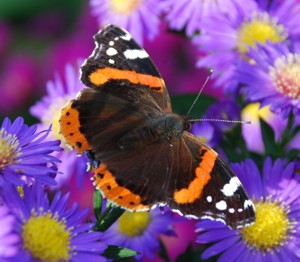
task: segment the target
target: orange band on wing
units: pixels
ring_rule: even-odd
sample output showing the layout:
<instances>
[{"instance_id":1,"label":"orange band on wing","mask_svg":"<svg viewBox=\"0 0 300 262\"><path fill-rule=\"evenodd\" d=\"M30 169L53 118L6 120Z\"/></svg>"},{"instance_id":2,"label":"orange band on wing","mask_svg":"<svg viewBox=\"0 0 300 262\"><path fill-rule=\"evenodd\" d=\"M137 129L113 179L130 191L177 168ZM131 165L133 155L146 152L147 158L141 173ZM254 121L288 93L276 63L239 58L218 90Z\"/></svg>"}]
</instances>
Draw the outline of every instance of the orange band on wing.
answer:
<instances>
[{"instance_id":1,"label":"orange band on wing","mask_svg":"<svg viewBox=\"0 0 300 262\"><path fill-rule=\"evenodd\" d=\"M217 156L214 151L210 151L209 148L202 157L202 160L198 167L197 167L195 171L196 175L195 179L189 184L188 188L184 188L175 192L174 195L174 199L176 203L181 204L185 204L192 203L197 199L201 197L203 190L204 186L208 183L211 178L210 174L214 166L215 162Z\"/></svg>"},{"instance_id":2,"label":"orange band on wing","mask_svg":"<svg viewBox=\"0 0 300 262\"><path fill-rule=\"evenodd\" d=\"M68 144L78 151L79 154L82 154L84 151L92 149L85 137L80 131L79 113L76 109L72 108L72 101L70 101L64 109L63 109L61 113L60 124L60 132L63 136Z\"/></svg>"},{"instance_id":3,"label":"orange band on wing","mask_svg":"<svg viewBox=\"0 0 300 262\"><path fill-rule=\"evenodd\" d=\"M163 92L164 82L160 77L155 77L150 75L137 73L134 71L125 70L121 70L113 68L111 68L105 67L107 68L97 69L89 75L90 82L94 84L94 85L99 86L105 83L111 79L122 80L127 80L134 84L138 84L147 85L153 90L159 92Z\"/></svg>"},{"instance_id":4,"label":"orange band on wing","mask_svg":"<svg viewBox=\"0 0 300 262\"><path fill-rule=\"evenodd\" d=\"M118 185L115 178L112 174L107 168L106 164L101 163L99 167L93 171L95 172L94 177L95 182L94 183L95 187L99 189L104 195L104 197L124 208L134 211L144 211L149 210L150 207L145 205L141 204L141 197L133 193L125 187Z\"/></svg>"}]
</instances>

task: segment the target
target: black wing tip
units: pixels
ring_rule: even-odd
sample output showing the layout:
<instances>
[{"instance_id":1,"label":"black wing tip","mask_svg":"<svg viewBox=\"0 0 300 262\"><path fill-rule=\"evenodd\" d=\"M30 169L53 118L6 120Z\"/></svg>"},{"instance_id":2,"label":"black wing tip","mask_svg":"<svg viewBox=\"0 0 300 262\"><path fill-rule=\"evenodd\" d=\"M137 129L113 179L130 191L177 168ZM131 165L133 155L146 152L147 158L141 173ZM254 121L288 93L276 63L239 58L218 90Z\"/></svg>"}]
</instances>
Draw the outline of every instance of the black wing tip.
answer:
<instances>
[{"instance_id":1,"label":"black wing tip","mask_svg":"<svg viewBox=\"0 0 300 262\"><path fill-rule=\"evenodd\" d=\"M104 36L108 34L121 35L130 34L127 30L114 24L107 24L97 32L94 36L94 40L97 41Z\"/></svg>"}]
</instances>

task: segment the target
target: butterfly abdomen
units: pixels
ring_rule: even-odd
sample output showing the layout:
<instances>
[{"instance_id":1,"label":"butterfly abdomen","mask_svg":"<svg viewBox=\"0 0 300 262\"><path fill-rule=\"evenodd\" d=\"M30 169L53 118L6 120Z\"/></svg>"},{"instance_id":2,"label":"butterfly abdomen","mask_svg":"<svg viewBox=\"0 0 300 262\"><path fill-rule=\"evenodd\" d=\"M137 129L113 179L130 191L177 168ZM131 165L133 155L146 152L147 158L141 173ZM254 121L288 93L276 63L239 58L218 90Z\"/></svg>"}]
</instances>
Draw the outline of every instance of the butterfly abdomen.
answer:
<instances>
[{"instance_id":1,"label":"butterfly abdomen","mask_svg":"<svg viewBox=\"0 0 300 262\"><path fill-rule=\"evenodd\" d=\"M150 144L164 140L171 144L173 140L177 140L177 139L181 138L182 134L185 129L185 122L184 118L178 115L173 113L164 114L150 121L145 125L132 130L126 133L119 139L117 143L118 147L122 150L143 147Z\"/></svg>"}]
</instances>

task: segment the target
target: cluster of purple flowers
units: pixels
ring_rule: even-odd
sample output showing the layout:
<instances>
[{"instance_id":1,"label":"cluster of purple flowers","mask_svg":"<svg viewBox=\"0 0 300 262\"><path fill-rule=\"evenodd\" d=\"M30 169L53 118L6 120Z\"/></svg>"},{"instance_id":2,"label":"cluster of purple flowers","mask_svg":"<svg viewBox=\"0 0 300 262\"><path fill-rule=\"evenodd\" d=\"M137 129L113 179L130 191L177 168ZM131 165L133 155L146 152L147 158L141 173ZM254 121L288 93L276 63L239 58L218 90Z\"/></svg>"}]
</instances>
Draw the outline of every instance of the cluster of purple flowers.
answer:
<instances>
[{"instance_id":1,"label":"cluster of purple flowers","mask_svg":"<svg viewBox=\"0 0 300 262\"><path fill-rule=\"evenodd\" d=\"M79 65L88 53L77 50L75 42L81 42L84 34L79 34L78 39L72 38L72 43L67 43L76 55L77 63L58 65L65 68L46 84L46 94L30 108L29 112L41 122L36 125L29 126L24 123L24 118L4 118L0 125L0 261L103 261L114 258L110 254L115 246L122 248L124 256L134 256L138 260L157 260L159 251L164 251L162 257L177 258L171 253L185 252L173 243L176 241L186 248L185 255L189 257L201 247L200 259L210 259L214 261L300 261L300 176L299 171L300 139L300 2L296 0L248 0L246 5L242 0L207 1L203 0L89 0L90 15L84 12L84 16L97 18L98 29L108 22L126 28L140 44L151 49L160 38L165 39L163 33L175 34L185 39L189 45L188 55L198 54L196 60L185 58L183 64L192 62L199 69L214 68L211 84L220 97L205 107L204 119L229 120L228 123L204 121L194 124L191 132L215 149L225 159L232 163L231 167L239 178L256 207L256 223L243 229L233 230L218 222L204 220L194 223L179 217L168 210L164 212L158 209L139 213L126 212L102 233L95 230L95 219L88 209L79 207L91 205L93 189L86 166L87 158L83 155L78 157L75 152L68 149L59 133L58 121L62 107L85 86L79 81ZM32 78L34 66L29 66L18 59L17 67L6 67L9 73L0 72L0 99L8 101L9 106L0 105L0 111L6 113L14 107L13 99L19 99L14 90L20 85L33 86L35 82ZM5 24L0 23L0 57L11 40ZM184 227L185 222L190 223L197 237L193 235L187 239L175 233L174 226ZM252 126L229 123L235 120L252 120ZM188 87L193 76L184 77L187 86L181 93L192 90ZM165 81L176 83L174 74L169 74ZM24 87L23 96L29 96L33 89ZM81 26L89 24L81 19ZM176 44L165 41L176 49ZM167 249L162 249L161 238ZM103 209L110 204L104 201ZM168 57L162 62L168 65ZM14 80L11 85L7 79ZM61 58L64 52L58 52Z\"/></svg>"}]
</instances>

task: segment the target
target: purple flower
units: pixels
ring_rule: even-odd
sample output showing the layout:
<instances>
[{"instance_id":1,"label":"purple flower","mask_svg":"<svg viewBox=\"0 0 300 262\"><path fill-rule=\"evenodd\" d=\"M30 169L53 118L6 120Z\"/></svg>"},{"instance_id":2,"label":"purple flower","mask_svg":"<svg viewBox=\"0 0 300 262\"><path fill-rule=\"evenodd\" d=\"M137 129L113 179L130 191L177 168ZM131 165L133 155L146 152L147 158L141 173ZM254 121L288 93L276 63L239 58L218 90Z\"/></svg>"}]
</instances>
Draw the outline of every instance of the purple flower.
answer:
<instances>
[{"instance_id":1,"label":"purple flower","mask_svg":"<svg viewBox=\"0 0 300 262\"><path fill-rule=\"evenodd\" d=\"M240 116L241 110L238 104L237 103L230 99L221 99L209 107L206 113L204 118L220 120L221 121L212 121L211 124L218 130L222 132L225 132L233 128L235 125L234 123L230 123L230 121L238 121L240 120ZM229 122L224 122L223 120L227 121Z\"/></svg>"},{"instance_id":2,"label":"purple flower","mask_svg":"<svg viewBox=\"0 0 300 262\"><path fill-rule=\"evenodd\" d=\"M238 68L238 79L247 86L247 95L250 101L260 102L262 107L270 104L270 110L276 114L280 114L283 118L287 118L290 112L292 112L298 116L300 113L300 52L291 51L285 44L269 44L264 46L258 45L256 49L251 48L248 53L248 57L255 63L249 63L245 61L241 61Z\"/></svg>"},{"instance_id":3,"label":"purple flower","mask_svg":"<svg viewBox=\"0 0 300 262\"><path fill-rule=\"evenodd\" d=\"M240 113L241 111L239 107L233 100L227 99L221 99L216 102L210 106L205 114L201 119L201 122L197 122L193 125L191 129L191 133L192 133L199 138L205 143L212 147L216 147L220 142L222 138L222 133L227 131L231 129L235 124L229 121L236 121L240 120ZM229 122L224 122L224 120Z\"/></svg>"},{"instance_id":4,"label":"purple flower","mask_svg":"<svg viewBox=\"0 0 300 262\"><path fill-rule=\"evenodd\" d=\"M219 222L203 220L197 224L197 230L199 235L196 242L204 244L211 244L202 254L203 259L219 255L218 261L299 261L300 236L299 234L300 226L298 222L300 215L300 178L295 171L295 163L288 163L278 158L273 164L271 159L267 158L264 163L262 177L255 163L251 160L246 160L240 164L232 164L232 168L240 179L250 197L254 202L256 209L256 222L251 226L236 230L231 230Z\"/></svg>"},{"instance_id":5,"label":"purple flower","mask_svg":"<svg viewBox=\"0 0 300 262\"><path fill-rule=\"evenodd\" d=\"M156 7L159 5L160 1L158 0L138 0L140 1L132 0L127 1L117 0L90 0L91 11L93 15L97 17L100 27L102 27L106 24L114 24L126 29L132 34L135 39L139 44L143 44L143 36L147 36L147 38L151 40L155 38L159 31L159 22L160 9Z\"/></svg>"},{"instance_id":6,"label":"purple flower","mask_svg":"<svg viewBox=\"0 0 300 262\"><path fill-rule=\"evenodd\" d=\"M11 257L17 254L18 250L18 246L20 242L20 236L13 232L16 223L15 218L11 213L10 215L9 209L5 206L0 206L0 259Z\"/></svg>"},{"instance_id":7,"label":"purple flower","mask_svg":"<svg viewBox=\"0 0 300 262\"><path fill-rule=\"evenodd\" d=\"M216 147L219 143L222 137L222 135L220 131L214 127L211 123L207 122L196 122L192 127L190 131L193 134L199 139L203 142L207 144L211 147Z\"/></svg>"},{"instance_id":8,"label":"purple flower","mask_svg":"<svg viewBox=\"0 0 300 262\"><path fill-rule=\"evenodd\" d=\"M225 90L232 92L236 90L238 82L235 76L237 62L241 59L249 60L247 58L249 47L255 47L257 43L265 44L268 40L275 43L284 42L299 41L300 33L299 29L300 19L300 4L295 0L286 0L281 3L276 0L271 6L259 5L253 0L248 0L246 5L242 1L233 0L234 7L230 12L230 16L220 12L214 13L203 20L201 34L194 39L196 44L200 46L200 50L207 52L207 56L199 59L197 66L213 68L216 73L211 77L217 77L216 86L224 86Z\"/></svg>"},{"instance_id":9,"label":"purple flower","mask_svg":"<svg viewBox=\"0 0 300 262\"><path fill-rule=\"evenodd\" d=\"M68 101L75 98L77 93L83 88L86 87L79 81L79 67L75 68L70 65L66 65L65 76L64 82L60 75L55 75L54 81L49 81L47 84L47 95L34 105L30 109L31 114L39 119L42 123L39 128L43 128L52 124L52 132L50 133L51 139L57 139L64 140L60 133L59 120L62 108L65 106ZM56 177L59 186L69 183L71 175L76 174L79 186L86 172L86 164L87 160L84 155L79 158L76 156L77 152L69 150L65 144L61 145L66 149L61 152L57 152L56 155L62 162L58 167L59 171L64 174Z\"/></svg>"},{"instance_id":10,"label":"purple flower","mask_svg":"<svg viewBox=\"0 0 300 262\"><path fill-rule=\"evenodd\" d=\"M41 132L37 132L37 125L27 126L24 122L23 118L19 117L12 123L8 118L5 118L1 126L0 131L0 179L15 185L22 185L33 180L41 181L41 182L53 185L56 184L53 177L56 173L56 164L60 161L51 154L62 149L59 147L60 141L45 141L50 131L50 129Z\"/></svg>"},{"instance_id":11,"label":"purple flower","mask_svg":"<svg viewBox=\"0 0 300 262\"><path fill-rule=\"evenodd\" d=\"M67 209L69 195L62 196L60 192L56 193L50 204L47 194L45 193L41 184L37 183L30 187L24 186L21 198L19 192L12 186L5 187L3 194L4 204L6 204L16 221L16 226L10 230L10 237L17 235L21 240L18 244L18 252L15 254L11 254L10 261L105 261L101 256L106 247L104 243L99 241L101 233L91 231L93 225L89 223L82 223L88 212L88 208L80 212L79 205L75 203L70 209Z\"/></svg>"},{"instance_id":12,"label":"purple flower","mask_svg":"<svg viewBox=\"0 0 300 262\"><path fill-rule=\"evenodd\" d=\"M153 259L156 253L160 250L159 237L160 235L175 236L172 224L179 221L179 218L174 218L172 213L169 211L163 212L158 208L147 212L132 212L126 211L107 231L103 233L102 241L111 245L116 245L132 249L140 253L136 258L140 259L144 258Z\"/></svg>"},{"instance_id":13,"label":"purple flower","mask_svg":"<svg viewBox=\"0 0 300 262\"><path fill-rule=\"evenodd\" d=\"M181 30L185 28L187 36L191 36L201 30L202 23L202 19L208 16L217 11L219 11L227 15L231 15L231 11L234 6L231 0L224 0L222 1L218 0L214 1L198 0L180 0L182 1L174 0L165 0L160 2L160 6L166 14L165 18L168 22L171 29L177 30Z\"/></svg>"}]
</instances>

